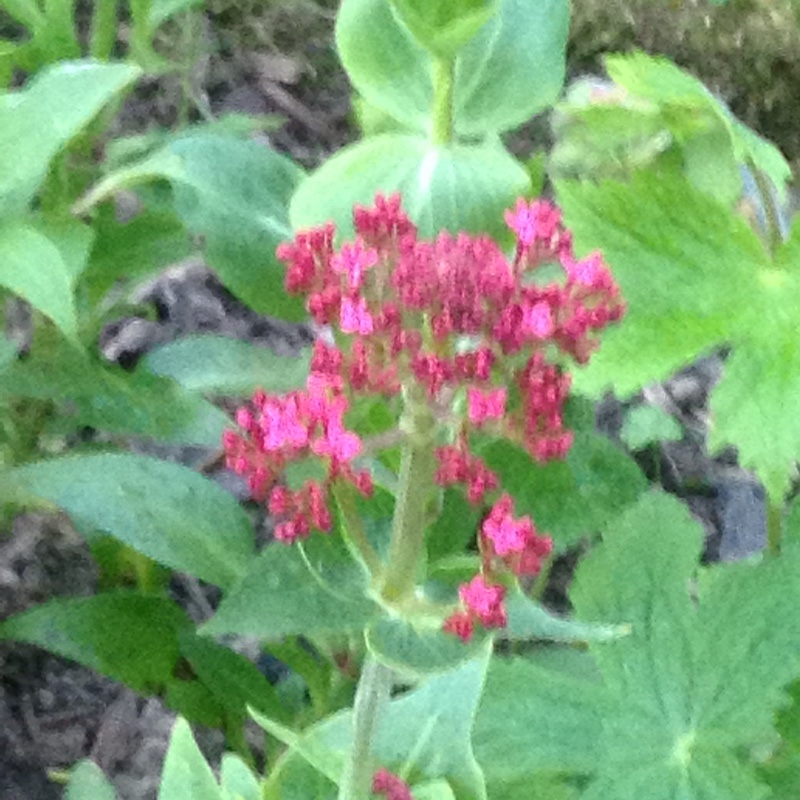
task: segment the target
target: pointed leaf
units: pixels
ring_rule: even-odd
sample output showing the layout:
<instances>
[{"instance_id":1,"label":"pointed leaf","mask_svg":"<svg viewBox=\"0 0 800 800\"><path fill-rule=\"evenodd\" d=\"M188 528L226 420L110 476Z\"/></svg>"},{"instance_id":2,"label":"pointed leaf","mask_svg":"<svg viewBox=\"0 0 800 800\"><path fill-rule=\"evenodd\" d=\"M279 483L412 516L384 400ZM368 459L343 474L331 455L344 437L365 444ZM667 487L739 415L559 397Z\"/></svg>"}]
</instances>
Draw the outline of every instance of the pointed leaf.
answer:
<instances>
[{"instance_id":1,"label":"pointed leaf","mask_svg":"<svg viewBox=\"0 0 800 800\"><path fill-rule=\"evenodd\" d=\"M133 64L104 64L88 61L64 61L44 69L23 90L0 96L0 100L8 98L0 118L0 152L3 162L14 166L0 177L0 214L4 215L22 211L28 204L46 176L51 159L95 117L102 107L132 84L141 73Z\"/></svg>"},{"instance_id":2,"label":"pointed leaf","mask_svg":"<svg viewBox=\"0 0 800 800\"><path fill-rule=\"evenodd\" d=\"M64 800L115 800L116 796L113 785L108 781L103 772L94 762L85 759L81 761L72 769Z\"/></svg>"},{"instance_id":3,"label":"pointed leaf","mask_svg":"<svg viewBox=\"0 0 800 800\"><path fill-rule=\"evenodd\" d=\"M166 598L146 596L130 591L119 590L89 597L57 599L11 617L0 625L0 638L30 643L80 663L100 673L125 683L140 692L153 693L170 682L178 656L178 635L191 627L191 622L183 610Z\"/></svg>"},{"instance_id":4,"label":"pointed leaf","mask_svg":"<svg viewBox=\"0 0 800 800\"><path fill-rule=\"evenodd\" d=\"M209 393L245 395L260 387L271 393L281 393L304 387L308 376L310 355L307 350L296 356L280 356L269 349L248 342L221 336L205 335L182 338L152 351L143 359L147 369L157 375L169 377L188 390Z\"/></svg>"},{"instance_id":5,"label":"pointed leaf","mask_svg":"<svg viewBox=\"0 0 800 800\"><path fill-rule=\"evenodd\" d=\"M165 758L161 784L157 800L224 800L213 773L199 749L192 734L191 729L186 721L179 718L174 725L170 742Z\"/></svg>"},{"instance_id":6,"label":"pointed leaf","mask_svg":"<svg viewBox=\"0 0 800 800\"><path fill-rule=\"evenodd\" d=\"M236 755L232 753L225 753L222 758L220 773L220 778L223 800L263 800L259 783L247 765Z\"/></svg>"},{"instance_id":7,"label":"pointed leaf","mask_svg":"<svg viewBox=\"0 0 800 800\"><path fill-rule=\"evenodd\" d=\"M214 483L186 467L143 456L125 454L72 455L10 470L3 479L24 498L37 497L47 500L64 509L82 526L105 531L151 558L172 568L188 572L227 590L247 570L253 555L252 531L246 515L234 498Z\"/></svg>"}]
</instances>

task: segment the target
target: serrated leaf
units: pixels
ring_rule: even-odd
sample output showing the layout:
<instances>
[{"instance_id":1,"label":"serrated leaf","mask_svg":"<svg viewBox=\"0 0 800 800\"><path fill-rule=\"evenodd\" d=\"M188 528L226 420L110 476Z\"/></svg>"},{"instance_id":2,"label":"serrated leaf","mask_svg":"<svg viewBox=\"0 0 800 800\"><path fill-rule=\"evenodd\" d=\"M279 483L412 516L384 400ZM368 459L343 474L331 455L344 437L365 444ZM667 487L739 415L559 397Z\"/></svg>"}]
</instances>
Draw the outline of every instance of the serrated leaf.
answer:
<instances>
[{"instance_id":1,"label":"serrated leaf","mask_svg":"<svg viewBox=\"0 0 800 800\"><path fill-rule=\"evenodd\" d=\"M64 61L40 71L25 89L1 96L4 110L0 117L0 152L3 162L14 167L5 171L0 179L0 213L6 215L20 212L25 209L46 176L52 158L95 117L102 107L134 82L141 73L133 64L105 64L88 61Z\"/></svg>"},{"instance_id":2,"label":"serrated leaf","mask_svg":"<svg viewBox=\"0 0 800 800\"><path fill-rule=\"evenodd\" d=\"M116 796L113 785L108 781L103 772L94 762L84 758L72 769L65 795L65 800L115 800Z\"/></svg>"},{"instance_id":3,"label":"serrated leaf","mask_svg":"<svg viewBox=\"0 0 800 800\"><path fill-rule=\"evenodd\" d=\"M601 739L604 753L595 782L585 797L635 798L645 792L649 796L699 798L753 798L767 795L752 769L740 760L738 755L770 734L774 710L782 701L782 687L796 672L795 658L800 641L800 623L792 611L800 584L797 564L786 559L756 566L745 564L717 566L700 586L697 608L689 597L689 582L697 568L703 532L680 503L666 495L645 496L605 538L605 543L580 565L571 595L579 616L620 621L627 619L633 626L632 636L592 647L608 687L617 697L617 709L607 712ZM663 787L659 796L648 793L651 786Z\"/></svg>"},{"instance_id":4,"label":"serrated leaf","mask_svg":"<svg viewBox=\"0 0 800 800\"><path fill-rule=\"evenodd\" d=\"M90 597L57 599L11 617L0 625L0 638L33 644L80 663L100 673L125 683L140 692L151 693L170 682L178 655L178 636L192 625L185 612L168 599L142 595L132 591L120 590Z\"/></svg>"},{"instance_id":5,"label":"serrated leaf","mask_svg":"<svg viewBox=\"0 0 800 800\"><path fill-rule=\"evenodd\" d=\"M347 237L352 234L352 211L355 204L371 205L377 192L387 194L401 192L404 209L420 229L421 237L435 237L441 230L498 233L504 231L503 212L528 188L529 180L524 168L500 146L433 145L422 137L400 134L382 134L342 149L302 183L291 201L291 221L295 228L311 227L333 220L341 236Z\"/></svg>"},{"instance_id":6,"label":"serrated leaf","mask_svg":"<svg viewBox=\"0 0 800 800\"><path fill-rule=\"evenodd\" d=\"M282 155L252 141L215 133L196 132L179 136L137 164L124 166L100 181L76 206L76 211L84 211L122 189L167 179L172 186L174 208L190 231L203 237L206 258L228 288L255 310L285 318L303 319L305 315L302 299L287 296L284 289L284 271L274 255L277 245L293 236L288 221L288 203L303 171Z\"/></svg>"},{"instance_id":7,"label":"serrated leaf","mask_svg":"<svg viewBox=\"0 0 800 800\"><path fill-rule=\"evenodd\" d=\"M340 539L333 535L316 534L308 540L303 549L278 542L268 545L252 563L243 578L224 598L213 617L200 629L203 635L237 634L258 637L265 640L278 639L288 635L311 635L318 633L354 631L361 629L379 614L378 606L366 596L367 580L362 568L350 556Z\"/></svg>"},{"instance_id":8,"label":"serrated leaf","mask_svg":"<svg viewBox=\"0 0 800 800\"><path fill-rule=\"evenodd\" d=\"M800 453L800 407L797 403L798 352L795 346L797 321L800 317L800 269L795 239L800 231L795 225L790 239L771 262L754 233L737 216L678 177L641 173L628 185L607 182L596 186L559 183L559 197L579 245L601 248L629 306L624 322L609 332L589 367L574 374L577 388L596 395L611 386L621 396L628 396L647 383L663 379L699 355L725 343L733 343L734 354L710 400L713 417L710 440L713 449L729 443L738 447L742 465L756 470L774 502L779 502L788 484L791 465Z\"/></svg>"},{"instance_id":9,"label":"serrated leaf","mask_svg":"<svg viewBox=\"0 0 800 800\"><path fill-rule=\"evenodd\" d=\"M377 762L396 772L411 760L414 774L422 778L448 780L456 800L486 800L486 794L482 772L472 752L471 732L488 665L490 652L486 641L481 657L470 660L453 670L430 679L415 689L391 701L382 713L371 748ZM345 711L316 725L291 742L293 756L300 755L331 780L338 781L352 741L352 711ZM271 722L254 713L255 721L280 738L284 732L277 731Z\"/></svg>"},{"instance_id":10,"label":"serrated leaf","mask_svg":"<svg viewBox=\"0 0 800 800\"><path fill-rule=\"evenodd\" d=\"M295 356L282 356L265 347L261 347L245 341L214 335L186 337L151 351L144 359L144 366L154 374L171 378L187 390L208 393L248 395L259 387L270 393L281 393L304 387L309 371L310 354L307 350Z\"/></svg>"},{"instance_id":11,"label":"serrated leaf","mask_svg":"<svg viewBox=\"0 0 800 800\"><path fill-rule=\"evenodd\" d=\"M454 124L457 135L467 137L484 137L517 127L556 99L563 83L569 12L568 3L561 0L499 0L497 11L459 52L456 58L454 96ZM356 89L372 105L420 132L427 132L433 104L432 57L417 43L392 9L390 0L344 0L337 18L336 39L340 57Z\"/></svg>"},{"instance_id":12,"label":"serrated leaf","mask_svg":"<svg viewBox=\"0 0 800 800\"><path fill-rule=\"evenodd\" d=\"M174 726L164 763L161 785L159 791L158 800L224 800L213 773L198 747L187 722L179 717Z\"/></svg>"},{"instance_id":13,"label":"serrated leaf","mask_svg":"<svg viewBox=\"0 0 800 800\"><path fill-rule=\"evenodd\" d=\"M578 432L573 445L565 460L539 465L521 448L506 441L496 440L481 447L479 451L489 467L499 476L501 485L514 497L517 515L530 514L539 530L552 535L557 550L563 550L585 536L598 532L639 497L647 487L646 479L634 461L608 440L598 434Z\"/></svg>"},{"instance_id":14,"label":"serrated leaf","mask_svg":"<svg viewBox=\"0 0 800 800\"><path fill-rule=\"evenodd\" d=\"M80 526L104 531L149 557L174 569L185 571L226 589L248 571L253 553L252 529L246 515L234 498L210 480L185 467L153 458L129 454L70 455L9 470L3 477L4 486L16 491L21 499L33 497L45 499L64 509Z\"/></svg>"}]
</instances>

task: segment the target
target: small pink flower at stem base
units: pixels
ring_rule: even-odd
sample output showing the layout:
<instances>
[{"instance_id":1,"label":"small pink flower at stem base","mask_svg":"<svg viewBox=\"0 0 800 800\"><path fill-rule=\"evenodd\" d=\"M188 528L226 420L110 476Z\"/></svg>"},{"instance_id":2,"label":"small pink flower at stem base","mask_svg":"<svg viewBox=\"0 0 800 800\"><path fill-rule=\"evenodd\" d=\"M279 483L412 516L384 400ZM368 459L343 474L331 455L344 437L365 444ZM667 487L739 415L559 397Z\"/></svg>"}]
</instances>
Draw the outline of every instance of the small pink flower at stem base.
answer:
<instances>
[{"instance_id":1,"label":"small pink flower at stem base","mask_svg":"<svg viewBox=\"0 0 800 800\"><path fill-rule=\"evenodd\" d=\"M388 800L414 800L408 785L399 776L395 775L384 768L381 768L374 773L372 784L372 793L382 795Z\"/></svg>"}]
</instances>

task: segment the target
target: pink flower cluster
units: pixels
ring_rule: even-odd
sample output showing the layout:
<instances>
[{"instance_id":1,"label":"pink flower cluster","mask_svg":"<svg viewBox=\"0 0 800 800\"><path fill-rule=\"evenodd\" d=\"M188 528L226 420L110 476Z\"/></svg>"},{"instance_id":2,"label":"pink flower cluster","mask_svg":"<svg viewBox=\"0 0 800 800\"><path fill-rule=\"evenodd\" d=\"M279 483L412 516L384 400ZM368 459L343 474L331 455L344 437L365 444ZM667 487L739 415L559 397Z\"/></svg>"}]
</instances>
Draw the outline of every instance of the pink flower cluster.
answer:
<instances>
[{"instance_id":1,"label":"pink flower cluster","mask_svg":"<svg viewBox=\"0 0 800 800\"><path fill-rule=\"evenodd\" d=\"M361 442L358 436L345 428L343 418L349 402L345 396L331 392L319 382L312 381L308 391L290 393L281 397L268 395L261 391L256 392L249 405L238 410L235 418L242 433L224 431L223 442L228 468L247 478L251 493L255 499L268 502L269 511L284 519L276 526L275 537L288 543L307 536L313 528L328 532L332 522L328 504L329 485L333 480L343 479L352 483L366 496L372 492L371 478L368 472L355 472L350 463L361 451ZM323 482L308 480L295 492L277 482L291 464L316 455L327 467L327 477Z\"/></svg>"},{"instance_id":2,"label":"pink flower cluster","mask_svg":"<svg viewBox=\"0 0 800 800\"><path fill-rule=\"evenodd\" d=\"M546 201L520 201L505 217L518 242L511 260L490 237L443 233L431 241L421 240L397 196L378 196L372 208L357 207L354 212L355 239L336 249L333 224L303 232L276 252L285 265L287 290L307 296L307 309L317 323L337 330L336 345L316 342L306 391L278 398L259 393L236 418L242 433L227 432L225 446L229 466L248 478L253 494L285 519L277 536L289 542L332 524L327 500L331 481L348 480L366 494L372 489L368 474L356 472L351 464L360 451L361 441L343 423L349 397L356 394L397 395L404 384L416 383L424 388L431 410L452 432L451 444L437 449L439 486L463 485L470 503L495 502L480 531L481 573L458 589L462 608L446 621L445 628L468 640L475 624L496 628L505 625L504 588L499 576L504 572L519 576L536 574L552 546L549 539L538 535L530 518L515 519L509 496L497 498L499 479L470 448L470 432L484 427L521 445L540 463L565 456L572 444L572 433L564 426L563 411L571 380L557 362L559 354L584 364L596 347L600 330L622 317L625 307L614 279L598 253L577 260L559 210ZM277 482L290 463L311 456L322 458L329 468L324 482L309 482L293 493ZM465 405L463 419L452 416L461 399ZM556 276L545 280L547 267L556 267Z\"/></svg>"},{"instance_id":3,"label":"pink flower cluster","mask_svg":"<svg viewBox=\"0 0 800 800\"><path fill-rule=\"evenodd\" d=\"M513 501L508 494L503 494L494 505L482 523L479 535L479 542L482 558L482 570L470 582L459 587L459 597L462 608L444 621L444 630L455 634L465 641L471 640L476 622L487 628L505 627L507 619L504 603L506 588L502 583L492 582L502 571L508 571L517 576L534 576L539 573L543 562L552 552L552 538L539 535L530 517L515 518Z\"/></svg>"},{"instance_id":4,"label":"pink flower cluster","mask_svg":"<svg viewBox=\"0 0 800 800\"><path fill-rule=\"evenodd\" d=\"M383 767L375 772L372 783L372 793L382 795L388 800L414 800L407 783L399 777L390 772Z\"/></svg>"}]
</instances>

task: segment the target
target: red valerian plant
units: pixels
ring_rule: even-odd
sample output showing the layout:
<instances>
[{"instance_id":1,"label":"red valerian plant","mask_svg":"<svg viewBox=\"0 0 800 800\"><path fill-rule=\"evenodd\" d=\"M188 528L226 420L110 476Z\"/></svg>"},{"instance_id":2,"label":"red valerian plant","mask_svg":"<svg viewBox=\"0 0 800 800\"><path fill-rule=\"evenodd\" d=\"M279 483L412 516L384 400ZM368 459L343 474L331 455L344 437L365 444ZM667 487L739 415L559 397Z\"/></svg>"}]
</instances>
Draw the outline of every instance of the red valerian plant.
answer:
<instances>
[{"instance_id":1,"label":"red valerian plant","mask_svg":"<svg viewBox=\"0 0 800 800\"><path fill-rule=\"evenodd\" d=\"M316 341L306 390L277 398L260 392L236 415L240 432L227 431L224 442L229 467L247 478L253 495L281 518L275 537L288 543L331 528L330 493L338 481L353 484L364 497L373 491L370 475L353 467L363 445L344 420L355 395L403 396L405 409L399 429L422 464L425 448L436 458L429 479L441 487L461 485L471 504L493 503L479 530L480 572L458 589L460 605L443 623L444 629L468 641L477 625L497 629L506 626L504 575L535 576L553 547L549 537L538 533L530 517L515 518L512 497L502 492L497 477L470 448L470 435L479 429L518 442L540 463L564 457L574 438L564 424L563 409L571 382L561 363L564 356L584 364L598 344L597 333L622 317L625 307L612 276L598 252L578 260L558 209L545 200L521 201L504 218L517 239L511 260L490 237L443 233L431 242L420 239L398 196L377 196L374 207L354 209L355 239L336 248L333 224L299 233L293 242L278 247L278 257L287 265L287 290L307 296L307 309L318 324L333 329L335 344ZM289 464L313 455L327 465L327 476L292 492L278 481ZM409 574L419 553L412 552L393 579L387 576L382 597L389 602L410 592ZM413 536L403 520L395 528L394 554L414 550L401 538ZM396 515L406 518L409 504L423 502L409 492ZM544 268L559 267L554 279Z\"/></svg>"}]
</instances>

